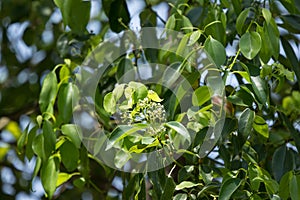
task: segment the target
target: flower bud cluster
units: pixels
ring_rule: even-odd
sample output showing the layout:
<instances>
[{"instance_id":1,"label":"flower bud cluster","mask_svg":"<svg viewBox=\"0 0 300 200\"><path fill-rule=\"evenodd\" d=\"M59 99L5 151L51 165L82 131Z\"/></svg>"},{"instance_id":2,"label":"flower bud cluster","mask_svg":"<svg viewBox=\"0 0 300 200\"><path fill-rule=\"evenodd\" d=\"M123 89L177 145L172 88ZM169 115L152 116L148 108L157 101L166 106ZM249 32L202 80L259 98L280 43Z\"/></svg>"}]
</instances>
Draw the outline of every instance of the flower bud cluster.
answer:
<instances>
[{"instance_id":1,"label":"flower bud cluster","mask_svg":"<svg viewBox=\"0 0 300 200\"><path fill-rule=\"evenodd\" d=\"M150 126L146 131L151 135L156 135L159 133L166 131L166 129L163 124L164 123L166 122L166 112L163 105L161 103L155 102L150 99L146 97L146 98L138 100L137 104L133 110L126 110L121 112L121 118L122 122L127 124L130 125L134 123L146 123L150 124Z\"/></svg>"}]
</instances>

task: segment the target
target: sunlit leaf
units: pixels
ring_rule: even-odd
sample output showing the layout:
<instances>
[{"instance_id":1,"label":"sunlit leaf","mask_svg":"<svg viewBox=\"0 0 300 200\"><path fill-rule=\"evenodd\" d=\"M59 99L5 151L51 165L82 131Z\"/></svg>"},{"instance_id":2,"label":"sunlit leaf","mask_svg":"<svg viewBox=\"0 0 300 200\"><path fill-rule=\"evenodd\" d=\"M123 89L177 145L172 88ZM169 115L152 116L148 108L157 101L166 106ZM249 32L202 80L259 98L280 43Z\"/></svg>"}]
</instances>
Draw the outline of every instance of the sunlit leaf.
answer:
<instances>
[{"instance_id":1,"label":"sunlit leaf","mask_svg":"<svg viewBox=\"0 0 300 200\"><path fill-rule=\"evenodd\" d=\"M149 90L148 93L147 97L153 101L158 102L160 102L164 100L160 98L157 93L151 90Z\"/></svg>"},{"instance_id":2,"label":"sunlit leaf","mask_svg":"<svg viewBox=\"0 0 300 200\"><path fill-rule=\"evenodd\" d=\"M79 175L81 173L74 173L70 174L62 172L58 174L58 178L56 183L56 187L58 187L69 180L71 178L75 175Z\"/></svg>"},{"instance_id":3,"label":"sunlit leaf","mask_svg":"<svg viewBox=\"0 0 300 200\"><path fill-rule=\"evenodd\" d=\"M240 40L240 48L243 55L248 59L253 59L259 52L261 48L261 38L259 34L255 32L248 32L243 35L242 36Z\"/></svg>"},{"instance_id":4,"label":"sunlit leaf","mask_svg":"<svg viewBox=\"0 0 300 200\"><path fill-rule=\"evenodd\" d=\"M171 122L167 122L165 125L170 128L172 129L181 135L185 139L190 143L191 142L191 138L189 133L187 129L180 123L176 121L169 121Z\"/></svg>"},{"instance_id":5,"label":"sunlit leaf","mask_svg":"<svg viewBox=\"0 0 300 200\"><path fill-rule=\"evenodd\" d=\"M41 172L41 181L44 189L49 199L52 199L52 197L55 191L59 172L58 158L56 157L51 157L45 162L47 163L43 163L43 165L40 174Z\"/></svg>"},{"instance_id":6,"label":"sunlit leaf","mask_svg":"<svg viewBox=\"0 0 300 200\"><path fill-rule=\"evenodd\" d=\"M187 188L191 188L201 185L200 183L194 183L190 181L184 181L179 184L177 185L176 186L175 190L181 190Z\"/></svg>"},{"instance_id":7,"label":"sunlit leaf","mask_svg":"<svg viewBox=\"0 0 300 200\"><path fill-rule=\"evenodd\" d=\"M214 63L219 67L220 66L225 63L226 58L226 54L224 46L218 41L214 39L210 36L205 40L204 47L205 51L206 50L208 54L211 58Z\"/></svg>"},{"instance_id":8,"label":"sunlit leaf","mask_svg":"<svg viewBox=\"0 0 300 200\"><path fill-rule=\"evenodd\" d=\"M55 72L51 71L51 72L47 74L43 82L42 88L40 93L39 102L41 112L45 112L46 111L48 106L52 104L53 106L56 97L57 91L57 80Z\"/></svg>"}]
</instances>

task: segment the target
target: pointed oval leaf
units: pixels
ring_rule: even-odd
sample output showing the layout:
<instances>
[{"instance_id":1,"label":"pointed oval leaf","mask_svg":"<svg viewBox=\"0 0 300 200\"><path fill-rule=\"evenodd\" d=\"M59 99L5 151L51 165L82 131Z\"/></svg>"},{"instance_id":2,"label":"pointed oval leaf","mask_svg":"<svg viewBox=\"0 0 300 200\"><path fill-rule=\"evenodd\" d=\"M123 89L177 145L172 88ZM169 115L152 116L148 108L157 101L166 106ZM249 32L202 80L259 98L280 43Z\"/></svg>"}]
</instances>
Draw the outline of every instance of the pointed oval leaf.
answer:
<instances>
[{"instance_id":1,"label":"pointed oval leaf","mask_svg":"<svg viewBox=\"0 0 300 200\"><path fill-rule=\"evenodd\" d=\"M265 138L268 138L269 136L269 132L268 125L264 119L260 116L256 115L254 121L253 126L254 130Z\"/></svg>"},{"instance_id":2,"label":"pointed oval leaf","mask_svg":"<svg viewBox=\"0 0 300 200\"><path fill-rule=\"evenodd\" d=\"M170 128L177 132L178 133L186 139L189 143L191 142L191 138L189 133L187 129L180 123L176 121L169 121L171 122L167 122L165 125Z\"/></svg>"},{"instance_id":3,"label":"pointed oval leaf","mask_svg":"<svg viewBox=\"0 0 300 200\"><path fill-rule=\"evenodd\" d=\"M192 98L193 107L194 106L201 106L205 103L211 99L211 95L208 87L206 86L202 86L198 88L194 91Z\"/></svg>"},{"instance_id":4,"label":"pointed oval leaf","mask_svg":"<svg viewBox=\"0 0 300 200\"><path fill-rule=\"evenodd\" d=\"M285 145L280 146L282 147L277 148L273 155L272 162L272 171L276 180L279 181L284 174L289 171L293 169L295 164L294 162L294 158L292 153L290 150L289 151Z\"/></svg>"},{"instance_id":5,"label":"pointed oval leaf","mask_svg":"<svg viewBox=\"0 0 300 200\"><path fill-rule=\"evenodd\" d=\"M43 82L40 94L39 101L40 108L41 112L45 112L50 104L54 104L55 99L56 97L58 84L57 86L57 80L55 72L51 71L51 72L47 74Z\"/></svg>"},{"instance_id":6,"label":"pointed oval leaf","mask_svg":"<svg viewBox=\"0 0 300 200\"><path fill-rule=\"evenodd\" d=\"M245 24L245 22L248 16L250 9L248 8L244 10L243 10L239 15L236 21L236 29L238 33L238 34L242 35L243 31L243 27Z\"/></svg>"},{"instance_id":7,"label":"pointed oval leaf","mask_svg":"<svg viewBox=\"0 0 300 200\"><path fill-rule=\"evenodd\" d=\"M79 156L79 152L78 150L73 143L67 140L61 145L60 149L61 159L61 160L64 165L69 172L74 170L77 168L78 164Z\"/></svg>"},{"instance_id":8,"label":"pointed oval leaf","mask_svg":"<svg viewBox=\"0 0 300 200\"><path fill-rule=\"evenodd\" d=\"M79 91L77 87L77 86L72 83L62 84L59 90L57 103L59 114L64 123L68 123L70 120L72 115L73 107L77 100L79 95Z\"/></svg>"},{"instance_id":9,"label":"pointed oval leaf","mask_svg":"<svg viewBox=\"0 0 300 200\"><path fill-rule=\"evenodd\" d=\"M261 38L259 34L255 32L247 32L241 37L239 45L242 53L246 58L250 60L254 58L259 52L261 48Z\"/></svg>"},{"instance_id":10,"label":"pointed oval leaf","mask_svg":"<svg viewBox=\"0 0 300 200\"><path fill-rule=\"evenodd\" d=\"M228 179L224 182L222 183L219 196L219 200L229 200L231 196L237 189L241 184L242 182L242 180L238 178L231 178L229 179Z\"/></svg>"},{"instance_id":11,"label":"pointed oval leaf","mask_svg":"<svg viewBox=\"0 0 300 200\"><path fill-rule=\"evenodd\" d=\"M300 175L296 175L294 174L290 180L289 188L290 192L290 196L292 200L299 200L300 198Z\"/></svg>"},{"instance_id":12,"label":"pointed oval leaf","mask_svg":"<svg viewBox=\"0 0 300 200\"><path fill-rule=\"evenodd\" d=\"M107 112L111 114L112 114L116 112L116 101L114 96L112 92L111 92L107 94L106 94L103 101L103 106L106 112Z\"/></svg>"},{"instance_id":13,"label":"pointed oval leaf","mask_svg":"<svg viewBox=\"0 0 300 200\"><path fill-rule=\"evenodd\" d=\"M219 67L225 62L226 58L226 54L224 46L218 41L214 39L210 36L206 39L206 40L204 44L204 48L216 65Z\"/></svg>"},{"instance_id":14,"label":"pointed oval leaf","mask_svg":"<svg viewBox=\"0 0 300 200\"><path fill-rule=\"evenodd\" d=\"M49 199L52 199L52 197L55 191L59 172L59 165L58 158L56 157L51 157L46 161L48 162L43 163L43 165L40 174L41 172L41 181L44 189Z\"/></svg>"},{"instance_id":15,"label":"pointed oval leaf","mask_svg":"<svg viewBox=\"0 0 300 200\"><path fill-rule=\"evenodd\" d=\"M242 113L239 118L238 126L238 130L242 135L246 140L247 138L250 134L254 120L255 115L254 111L253 111L248 108L242 112Z\"/></svg>"},{"instance_id":16,"label":"pointed oval leaf","mask_svg":"<svg viewBox=\"0 0 300 200\"><path fill-rule=\"evenodd\" d=\"M182 189L195 187L201 185L200 183L194 183L190 181L184 181L182 182L176 186L175 190L182 190Z\"/></svg>"},{"instance_id":17,"label":"pointed oval leaf","mask_svg":"<svg viewBox=\"0 0 300 200\"><path fill-rule=\"evenodd\" d=\"M62 133L68 137L74 145L78 148L80 148L82 135L80 128L81 127L79 127L74 124L66 124L61 127L61 129Z\"/></svg>"}]
</instances>

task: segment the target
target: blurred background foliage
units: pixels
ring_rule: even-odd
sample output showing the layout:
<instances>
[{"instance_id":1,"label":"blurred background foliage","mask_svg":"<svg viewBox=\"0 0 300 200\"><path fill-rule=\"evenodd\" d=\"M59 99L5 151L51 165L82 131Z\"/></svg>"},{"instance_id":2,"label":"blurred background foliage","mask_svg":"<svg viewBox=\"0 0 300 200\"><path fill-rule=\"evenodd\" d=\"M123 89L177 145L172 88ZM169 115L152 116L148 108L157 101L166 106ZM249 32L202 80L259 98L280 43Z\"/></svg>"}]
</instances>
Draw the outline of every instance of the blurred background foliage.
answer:
<instances>
[{"instance_id":1,"label":"blurred background foliage","mask_svg":"<svg viewBox=\"0 0 300 200\"><path fill-rule=\"evenodd\" d=\"M151 26L165 27L188 34L195 31L193 40L203 44L210 55L223 72L229 108L222 140L214 150L215 154L199 160L196 155L185 154L179 161L171 177L167 175L169 171L160 170L146 176L118 172L101 165L86 152L84 148L79 149L75 167L64 160L60 171L67 171L71 176L64 179L63 183L54 194L54 198L61 199L79 198L90 199L146 198L146 187L153 199L169 199L173 196L177 199L231 199L300 199L299 155L300 145L300 88L300 45L300 3L296 0L251 0L247 1L235 0L182 0L176 1L144 0L123 0L83 1L77 0L55 1L3 0L0 3L0 127L1 131L0 152L1 188L0 199L36 199L45 198L44 191L39 178L39 151L31 148L33 139L37 132L51 132L71 121L62 117L61 124L53 124L44 119L43 126L39 123L39 115L46 111L39 101L43 79L58 65L62 64L62 68L54 73L61 82L64 74L71 75L73 71L98 44L106 38L129 28L134 29ZM108 76L99 89L112 88L117 78ZM50 194L57 183L50 180L42 181L46 192ZM57 117L57 111L65 104L55 103L53 114ZM58 164L53 156L47 166ZM154 59L149 51L145 53L148 60ZM64 144L65 151L69 152L72 145ZM104 115L104 126L110 120ZM191 73L188 68L184 73Z\"/></svg>"}]
</instances>

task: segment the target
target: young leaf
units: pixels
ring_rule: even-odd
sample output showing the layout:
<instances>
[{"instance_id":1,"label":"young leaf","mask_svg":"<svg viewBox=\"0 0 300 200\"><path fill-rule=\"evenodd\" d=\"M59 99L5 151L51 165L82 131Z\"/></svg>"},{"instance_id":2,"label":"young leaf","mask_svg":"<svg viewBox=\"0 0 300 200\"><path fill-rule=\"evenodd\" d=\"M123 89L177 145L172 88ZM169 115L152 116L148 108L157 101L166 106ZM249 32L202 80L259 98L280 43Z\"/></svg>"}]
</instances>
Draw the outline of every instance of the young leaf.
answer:
<instances>
[{"instance_id":1,"label":"young leaf","mask_svg":"<svg viewBox=\"0 0 300 200\"><path fill-rule=\"evenodd\" d=\"M107 112L111 114L112 114L116 112L116 101L114 96L112 92L111 92L107 94L106 94L103 101L103 106L106 112Z\"/></svg>"},{"instance_id":2,"label":"young leaf","mask_svg":"<svg viewBox=\"0 0 300 200\"><path fill-rule=\"evenodd\" d=\"M81 173L75 173L77 172L70 174L66 173L62 172L58 174L58 178L56 183L56 187L58 187L69 180L71 178L75 175L79 175Z\"/></svg>"},{"instance_id":3,"label":"young leaf","mask_svg":"<svg viewBox=\"0 0 300 200\"><path fill-rule=\"evenodd\" d=\"M266 122L261 116L257 115L256 114L253 125L254 130L265 138L268 138L269 136L269 131L268 126Z\"/></svg>"},{"instance_id":4,"label":"young leaf","mask_svg":"<svg viewBox=\"0 0 300 200\"><path fill-rule=\"evenodd\" d=\"M153 101L157 102L161 102L164 100L160 98L157 93L151 90L149 90L148 93L147 97Z\"/></svg>"},{"instance_id":5,"label":"young leaf","mask_svg":"<svg viewBox=\"0 0 300 200\"><path fill-rule=\"evenodd\" d=\"M134 82L132 81L130 82L129 82L128 86L131 87L134 91L134 95L133 93L134 98L134 102L137 102L139 99L143 99L147 96L148 92L148 91L147 87L143 84L138 82Z\"/></svg>"}]
</instances>

